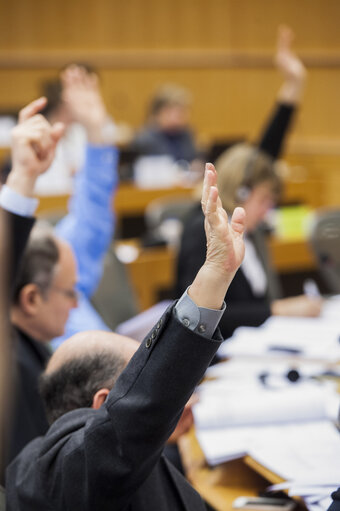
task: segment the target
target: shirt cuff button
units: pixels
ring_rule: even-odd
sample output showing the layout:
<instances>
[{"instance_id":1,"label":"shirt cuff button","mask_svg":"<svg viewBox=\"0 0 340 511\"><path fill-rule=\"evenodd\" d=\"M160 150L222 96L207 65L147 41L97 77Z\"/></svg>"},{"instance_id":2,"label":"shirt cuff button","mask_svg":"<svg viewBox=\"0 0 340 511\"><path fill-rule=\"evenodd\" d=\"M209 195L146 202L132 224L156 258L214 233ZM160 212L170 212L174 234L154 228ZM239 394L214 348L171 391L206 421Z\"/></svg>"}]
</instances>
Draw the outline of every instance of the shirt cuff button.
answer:
<instances>
[{"instance_id":1,"label":"shirt cuff button","mask_svg":"<svg viewBox=\"0 0 340 511\"><path fill-rule=\"evenodd\" d=\"M188 318L184 318L182 321L182 322L185 327L189 327L190 326L190 322Z\"/></svg>"}]
</instances>

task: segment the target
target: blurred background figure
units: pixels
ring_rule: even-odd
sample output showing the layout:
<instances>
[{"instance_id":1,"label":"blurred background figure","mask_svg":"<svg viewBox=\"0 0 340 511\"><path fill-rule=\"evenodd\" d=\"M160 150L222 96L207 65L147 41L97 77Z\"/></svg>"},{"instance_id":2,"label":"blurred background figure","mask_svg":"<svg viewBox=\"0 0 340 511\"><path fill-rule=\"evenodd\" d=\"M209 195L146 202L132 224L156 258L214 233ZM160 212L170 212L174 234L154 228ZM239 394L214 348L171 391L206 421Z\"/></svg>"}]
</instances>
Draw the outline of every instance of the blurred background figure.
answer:
<instances>
[{"instance_id":1,"label":"blurred background figure","mask_svg":"<svg viewBox=\"0 0 340 511\"><path fill-rule=\"evenodd\" d=\"M50 169L38 179L36 186L36 192L40 195L71 193L73 186L72 177L84 165L86 148L88 138L82 115L82 111L77 105L72 89L72 76L80 71L87 76L88 87L84 87L78 91L78 104L80 104L81 96L87 95L88 106L96 104L96 107L102 118L103 137L108 144L113 144L116 134L115 124L107 112L99 90L99 77L95 70L87 65L71 64L62 71L58 80L43 83L42 93L47 99L47 104L42 113L50 123L63 122L66 127L66 132L57 149L56 156ZM92 94L88 94L90 89Z\"/></svg>"},{"instance_id":2,"label":"blurred background figure","mask_svg":"<svg viewBox=\"0 0 340 511\"><path fill-rule=\"evenodd\" d=\"M107 112L100 93L98 75L94 69L87 65L70 64L63 69L57 79L43 82L41 86L41 95L47 99L46 107L40 113L51 123L62 122L66 128L65 133L57 148L55 158L51 166L45 174L40 176L35 187L35 194L40 195L56 195L71 194L74 185L73 177L83 166L85 162L86 147L88 140L87 128L79 105L85 101L89 108L96 108L101 118L101 127L102 137L107 145L112 145L119 137L118 131L112 119ZM72 78L80 73L85 77L84 84L74 95ZM5 182L12 163L8 161L3 169L1 180Z\"/></svg>"},{"instance_id":3,"label":"blurred background figure","mask_svg":"<svg viewBox=\"0 0 340 511\"><path fill-rule=\"evenodd\" d=\"M282 299L278 277L271 264L268 256L263 228L261 226L268 212L277 204L283 184L279 170L278 159L295 110L300 102L305 80L305 70L303 64L291 50L293 35L288 27L281 27L279 31L276 58L277 67L282 73L284 81L279 91L274 113L257 145L241 144L234 146L221 155L216 163L221 200L228 214L237 206L243 206L246 212L246 253L245 258L228 292L228 309L220 324L223 337L228 338L238 326L259 326L271 315L318 316L321 310L321 300L317 298L312 299L303 295L295 298ZM204 220L199 204L188 220L183 231L181 247L179 251L176 295L190 285L191 276L195 274L205 257Z\"/></svg>"},{"instance_id":4,"label":"blurred background figure","mask_svg":"<svg viewBox=\"0 0 340 511\"><path fill-rule=\"evenodd\" d=\"M187 171L191 170L203 173L203 165L200 152L196 144L190 124L190 112L192 101L191 93L186 89L171 83L161 86L151 100L148 109L146 123L136 136L131 145L131 149L139 156L144 156L160 157L144 160L146 165L153 166L152 175L145 177L150 181L154 180L159 182L159 167L167 166L164 172L170 174L176 168L172 165L176 163L177 168ZM135 164L135 177L142 164L142 159ZM142 184L146 174L141 171L142 175L137 177L137 182ZM174 176L173 180L169 177L169 183L174 184L178 178Z\"/></svg>"}]
</instances>

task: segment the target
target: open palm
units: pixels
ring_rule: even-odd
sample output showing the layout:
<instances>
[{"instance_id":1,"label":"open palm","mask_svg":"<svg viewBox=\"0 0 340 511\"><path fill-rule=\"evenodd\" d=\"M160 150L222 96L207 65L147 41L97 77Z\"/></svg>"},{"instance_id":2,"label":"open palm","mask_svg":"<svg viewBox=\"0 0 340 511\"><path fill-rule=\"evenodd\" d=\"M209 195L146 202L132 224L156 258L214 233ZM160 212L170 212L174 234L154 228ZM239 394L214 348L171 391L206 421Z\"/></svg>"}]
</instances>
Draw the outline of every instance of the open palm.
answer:
<instances>
[{"instance_id":1,"label":"open palm","mask_svg":"<svg viewBox=\"0 0 340 511\"><path fill-rule=\"evenodd\" d=\"M218 193L217 184L217 174L213 165L209 163L206 166L202 197L202 207L205 218L205 227L207 242L207 251L206 262L210 266L217 272L221 273L221 276L228 275L236 272L243 259L245 250L244 246L243 237L245 226L245 213L243 208L236 208L229 223L227 214L223 207Z\"/></svg>"}]
</instances>

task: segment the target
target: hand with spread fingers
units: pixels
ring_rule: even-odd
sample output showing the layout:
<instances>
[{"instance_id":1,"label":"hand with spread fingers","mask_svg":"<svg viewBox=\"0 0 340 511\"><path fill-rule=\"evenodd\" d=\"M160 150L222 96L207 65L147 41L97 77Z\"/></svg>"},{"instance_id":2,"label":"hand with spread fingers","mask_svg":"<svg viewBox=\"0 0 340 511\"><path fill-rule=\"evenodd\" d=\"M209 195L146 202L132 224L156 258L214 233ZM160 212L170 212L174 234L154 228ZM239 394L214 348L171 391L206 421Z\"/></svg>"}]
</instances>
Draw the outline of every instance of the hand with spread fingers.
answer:
<instances>
[{"instance_id":1,"label":"hand with spread fingers","mask_svg":"<svg viewBox=\"0 0 340 511\"><path fill-rule=\"evenodd\" d=\"M223 208L218 192L217 183L217 174L213 165L209 163L206 166L202 197L202 207L205 217L205 229L207 241L207 249L206 260L189 290L189 295L198 306L216 309L221 307L228 288L243 259L245 250L243 239L243 235L245 228L245 213L243 208L236 207L229 224L227 212Z\"/></svg>"},{"instance_id":2,"label":"hand with spread fingers","mask_svg":"<svg viewBox=\"0 0 340 511\"><path fill-rule=\"evenodd\" d=\"M61 122L51 125L39 112L46 104L46 98L42 97L32 102L20 111L19 116L19 123L12 131L12 169L6 184L20 194L27 196L32 196L37 178L49 168L54 158L57 144L64 133L64 126Z\"/></svg>"},{"instance_id":3,"label":"hand with spread fingers","mask_svg":"<svg viewBox=\"0 0 340 511\"><path fill-rule=\"evenodd\" d=\"M83 125L87 131L89 140L92 144L101 144L104 142L102 132L108 118L108 114L99 89L98 76L94 73L88 72L84 67L76 65L71 65L65 69L61 75L61 79L63 84L63 100L67 105L71 113L73 120Z\"/></svg>"}]
</instances>

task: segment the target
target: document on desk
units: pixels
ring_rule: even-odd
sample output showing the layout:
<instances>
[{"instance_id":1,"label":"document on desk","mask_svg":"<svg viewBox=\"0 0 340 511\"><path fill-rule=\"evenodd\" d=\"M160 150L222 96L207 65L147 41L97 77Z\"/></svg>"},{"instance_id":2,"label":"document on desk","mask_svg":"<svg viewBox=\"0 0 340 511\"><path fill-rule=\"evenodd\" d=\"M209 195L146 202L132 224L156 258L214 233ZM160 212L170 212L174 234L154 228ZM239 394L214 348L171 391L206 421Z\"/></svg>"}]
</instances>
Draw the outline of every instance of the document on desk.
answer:
<instances>
[{"instance_id":1,"label":"document on desk","mask_svg":"<svg viewBox=\"0 0 340 511\"><path fill-rule=\"evenodd\" d=\"M201 385L198 390L200 400L193 410L196 427L201 430L225 427L261 425L266 424L280 424L294 421L299 422L324 419L336 418L339 407L339 397L332 385L322 385L317 382L310 381L292 384L288 384L282 388L272 388L264 387L261 383L244 385L236 390L234 385L223 380L216 380Z\"/></svg>"},{"instance_id":2,"label":"document on desk","mask_svg":"<svg viewBox=\"0 0 340 511\"><path fill-rule=\"evenodd\" d=\"M197 437L208 462L213 465L248 454L259 463L284 479L291 481L305 480L324 481L325 475L329 475L329 482L330 486L336 481L340 481L340 435L332 423L328 421L315 421L293 424L265 425L267 426L222 428L214 430L197 430Z\"/></svg>"},{"instance_id":3,"label":"document on desk","mask_svg":"<svg viewBox=\"0 0 340 511\"><path fill-rule=\"evenodd\" d=\"M270 317L261 327L241 327L237 329L231 339L223 343L218 353L223 357L248 356L278 356L297 356L307 358L334 362L340 359L340 319L335 320L334 308L325 317L313 318Z\"/></svg>"}]
</instances>

